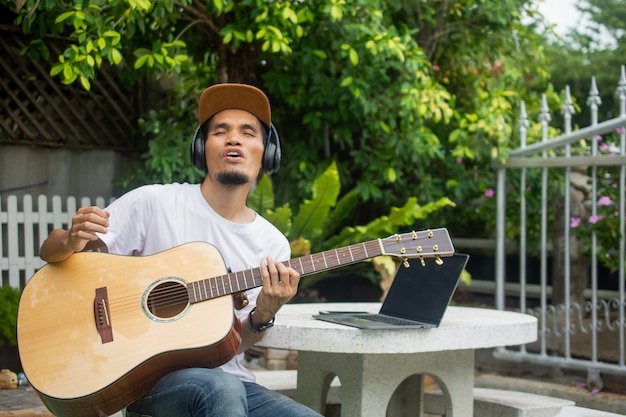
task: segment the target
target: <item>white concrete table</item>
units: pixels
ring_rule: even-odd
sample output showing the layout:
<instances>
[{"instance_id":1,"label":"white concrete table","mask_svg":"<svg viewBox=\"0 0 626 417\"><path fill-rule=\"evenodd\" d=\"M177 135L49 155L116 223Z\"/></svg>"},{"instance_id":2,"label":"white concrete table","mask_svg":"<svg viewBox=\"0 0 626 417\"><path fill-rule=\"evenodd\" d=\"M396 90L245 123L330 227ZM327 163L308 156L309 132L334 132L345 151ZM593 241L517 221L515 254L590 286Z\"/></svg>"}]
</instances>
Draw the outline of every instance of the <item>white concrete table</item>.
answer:
<instances>
[{"instance_id":1,"label":"white concrete table","mask_svg":"<svg viewBox=\"0 0 626 417\"><path fill-rule=\"evenodd\" d=\"M259 345L267 347L298 350L297 400L322 413L329 385L335 375L341 380L341 417L385 417L389 404L394 416L403 415L404 411L397 411L394 393L399 386L411 393L402 397L405 402L400 408L413 410L412 415L423 415L423 397L422 374L428 374L434 378L444 393L448 417L471 417L473 413L474 349L525 344L537 339L537 319L531 315L479 308L449 306L440 327L433 329L366 330L316 320L311 316L322 310L379 312L380 303L309 303L285 305L276 317L276 326L268 330Z\"/></svg>"}]
</instances>

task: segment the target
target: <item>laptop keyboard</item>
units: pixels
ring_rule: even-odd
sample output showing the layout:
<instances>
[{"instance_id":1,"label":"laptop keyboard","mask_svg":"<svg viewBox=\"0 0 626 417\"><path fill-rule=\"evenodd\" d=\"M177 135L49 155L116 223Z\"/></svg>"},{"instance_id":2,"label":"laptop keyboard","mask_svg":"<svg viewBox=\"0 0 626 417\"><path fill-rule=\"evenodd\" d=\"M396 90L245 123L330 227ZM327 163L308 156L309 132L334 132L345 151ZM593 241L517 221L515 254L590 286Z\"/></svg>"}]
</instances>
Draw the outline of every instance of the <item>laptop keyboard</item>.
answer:
<instances>
[{"instance_id":1,"label":"laptop keyboard","mask_svg":"<svg viewBox=\"0 0 626 417\"><path fill-rule=\"evenodd\" d=\"M381 322L389 324L397 325L401 326L406 325L410 325L412 326L421 324L414 321L378 314L367 314L363 315L360 315L357 317L369 320ZM423 327L428 327L425 323Z\"/></svg>"}]
</instances>

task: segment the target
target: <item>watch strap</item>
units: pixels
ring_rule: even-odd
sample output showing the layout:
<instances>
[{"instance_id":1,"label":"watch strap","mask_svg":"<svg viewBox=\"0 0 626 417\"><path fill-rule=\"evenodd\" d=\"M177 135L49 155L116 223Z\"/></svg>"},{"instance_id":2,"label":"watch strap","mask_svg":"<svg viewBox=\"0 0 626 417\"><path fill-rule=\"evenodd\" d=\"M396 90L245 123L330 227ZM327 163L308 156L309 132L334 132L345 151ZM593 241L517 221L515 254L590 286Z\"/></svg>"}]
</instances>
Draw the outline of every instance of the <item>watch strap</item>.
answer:
<instances>
[{"instance_id":1,"label":"watch strap","mask_svg":"<svg viewBox=\"0 0 626 417\"><path fill-rule=\"evenodd\" d=\"M250 312L248 316L248 326L249 330L256 334L260 333L264 331L273 326L275 321L275 317L272 318L269 322L259 326L258 328L255 328L252 323L252 315L256 310L256 305Z\"/></svg>"}]
</instances>

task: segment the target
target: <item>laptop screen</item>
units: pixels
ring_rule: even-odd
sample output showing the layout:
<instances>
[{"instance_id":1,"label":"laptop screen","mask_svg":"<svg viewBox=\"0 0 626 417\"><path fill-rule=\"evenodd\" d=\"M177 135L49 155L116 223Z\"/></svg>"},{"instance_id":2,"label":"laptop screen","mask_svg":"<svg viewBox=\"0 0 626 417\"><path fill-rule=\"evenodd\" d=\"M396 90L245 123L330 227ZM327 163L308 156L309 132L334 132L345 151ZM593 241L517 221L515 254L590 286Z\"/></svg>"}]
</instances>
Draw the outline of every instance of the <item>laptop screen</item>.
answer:
<instances>
[{"instance_id":1,"label":"laptop screen","mask_svg":"<svg viewBox=\"0 0 626 417\"><path fill-rule=\"evenodd\" d=\"M419 260L411 260L409 269L400 265L390 289L384 301L380 313L413 320L434 324L438 326L459 282L461 274L467 263L470 255L457 253L450 257L443 257L443 265L437 265L434 259L425 259L425 266L422 266Z\"/></svg>"}]
</instances>

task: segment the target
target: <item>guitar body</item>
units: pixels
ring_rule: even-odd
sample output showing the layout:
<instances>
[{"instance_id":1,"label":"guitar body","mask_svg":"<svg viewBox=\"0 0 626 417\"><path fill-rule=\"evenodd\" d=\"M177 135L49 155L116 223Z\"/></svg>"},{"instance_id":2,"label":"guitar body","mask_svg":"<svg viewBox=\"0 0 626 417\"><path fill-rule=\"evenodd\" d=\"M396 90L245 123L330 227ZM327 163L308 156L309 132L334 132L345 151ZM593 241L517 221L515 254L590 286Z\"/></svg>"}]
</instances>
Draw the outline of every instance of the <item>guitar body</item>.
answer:
<instances>
[{"instance_id":1,"label":"guitar body","mask_svg":"<svg viewBox=\"0 0 626 417\"><path fill-rule=\"evenodd\" d=\"M18 312L18 343L21 362L29 381L51 412L60 417L82 417L110 415L131 403L150 389L154 383L164 375L176 369L191 367L216 367L230 360L236 353L240 345L239 322L233 314L233 301L230 295L192 304L188 302L186 284L210 275L216 276L227 272L217 248L207 243L190 243L155 255L140 257L131 257L88 252L76 254L65 261L46 265L33 276L23 291ZM161 303L163 297L171 297L173 303Z\"/></svg>"}]
</instances>

